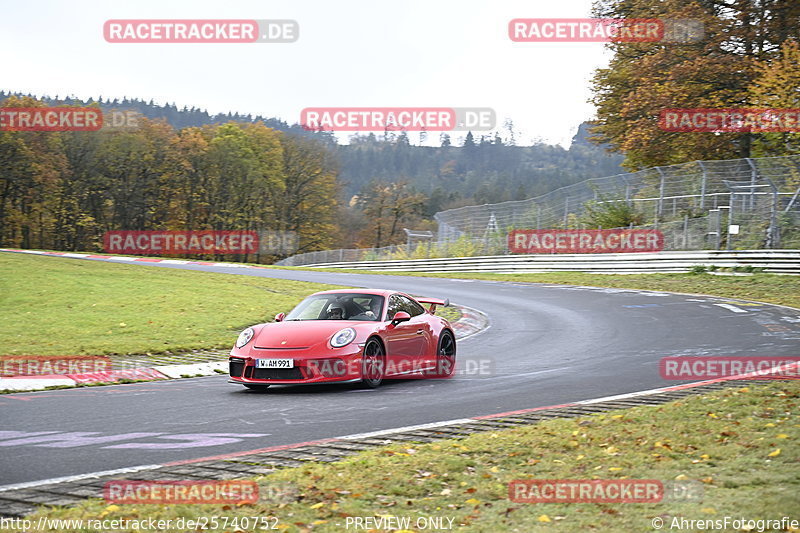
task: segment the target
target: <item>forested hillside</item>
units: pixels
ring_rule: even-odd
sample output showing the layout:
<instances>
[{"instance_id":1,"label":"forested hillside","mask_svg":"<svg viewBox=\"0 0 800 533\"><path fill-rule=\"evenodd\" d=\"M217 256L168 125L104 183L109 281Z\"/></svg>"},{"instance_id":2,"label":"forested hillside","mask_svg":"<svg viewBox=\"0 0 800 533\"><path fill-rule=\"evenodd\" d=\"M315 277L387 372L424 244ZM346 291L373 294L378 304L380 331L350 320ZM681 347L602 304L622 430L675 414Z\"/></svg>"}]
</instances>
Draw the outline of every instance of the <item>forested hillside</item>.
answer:
<instances>
[{"instance_id":1,"label":"forested hillside","mask_svg":"<svg viewBox=\"0 0 800 533\"><path fill-rule=\"evenodd\" d=\"M204 111L127 99L87 101L75 99L38 98L0 93L1 107L96 106L105 111L133 110L144 115L135 129L84 132L0 132L0 245L77 250L99 250L104 232L111 230L259 230L292 231L298 233L301 252L331 247L380 246L403 241L403 227L434 229L432 217L439 210L464 205L526 198L591 177L619 173L621 156L607 154L603 148L587 143L586 125L581 127L570 149L550 145L516 146L498 134L478 137L468 134L455 146L447 135L441 137L439 146L413 146L405 133L353 136L349 145L339 145L331 133L314 133L274 118L237 114L211 115Z\"/></svg>"},{"instance_id":2,"label":"forested hillside","mask_svg":"<svg viewBox=\"0 0 800 533\"><path fill-rule=\"evenodd\" d=\"M419 192L449 195L456 192L457 204L482 203L525 198L588 178L620 173L621 155L608 153L605 148L588 142L587 123L581 124L570 149L540 143L532 146L515 146L509 138L514 136L514 131L483 136L470 134L456 139L446 135L439 138L439 147L413 145L406 134L367 134L350 137L350 145L339 145L331 133L304 130L299 124L290 124L277 118L231 112L213 115L202 109L184 106L179 109L174 103L161 105L136 99L91 99L35 97L48 105L99 105L103 111L133 110L152 120L164 119L176 130L229 122L258 123L282 132L313 138L335 151L339 164L342 193L348 198L360 192L371 181L406 181ZM0 91L0 102L13 94Z\"/></svg>"}]
</instances>

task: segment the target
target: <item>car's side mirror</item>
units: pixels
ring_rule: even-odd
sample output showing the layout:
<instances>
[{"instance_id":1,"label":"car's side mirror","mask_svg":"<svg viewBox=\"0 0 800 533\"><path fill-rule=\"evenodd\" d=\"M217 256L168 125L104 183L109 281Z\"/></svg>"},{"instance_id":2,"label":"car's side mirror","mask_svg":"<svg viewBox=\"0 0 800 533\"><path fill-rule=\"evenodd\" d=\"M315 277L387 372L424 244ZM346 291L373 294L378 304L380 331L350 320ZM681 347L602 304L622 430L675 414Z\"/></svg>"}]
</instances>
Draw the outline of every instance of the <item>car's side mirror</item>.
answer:
<instances>
[{"instance_id":1,"label":"car's side mirror","mask_svg":"<svg viewBox=\"0 0 800 533\"><path fill-rule=\"evenodd\" d=\"M278 313L275 317L275 322L279 322L283 321L285 317L285 313L281 312L282 313Z\"/></svg>"},{"instance_id":2,"label":"car's side mirror","mask_svg":"<svg viewBox=\"0 0 800 533\"><path fill-rule=\"evenodd\" d=\"M397 311L391 321L391 324L396 326L398 324L402 322L408 321L412 318L410 316L407 312L401 311Z\"/></svg>"}]
</instances>

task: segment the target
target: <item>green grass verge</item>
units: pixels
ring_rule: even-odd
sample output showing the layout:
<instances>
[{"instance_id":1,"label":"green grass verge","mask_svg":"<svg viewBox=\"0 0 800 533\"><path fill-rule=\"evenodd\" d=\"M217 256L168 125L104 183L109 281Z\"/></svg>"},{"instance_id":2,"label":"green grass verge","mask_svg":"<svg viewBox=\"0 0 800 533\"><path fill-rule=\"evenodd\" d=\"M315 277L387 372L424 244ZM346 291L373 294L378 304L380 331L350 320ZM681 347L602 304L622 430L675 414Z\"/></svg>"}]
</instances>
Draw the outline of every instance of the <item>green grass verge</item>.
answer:
<instances>
[{"instance_id":1,"label":"green grass verge","mask_svg":"<svg viewBox=\"0 0 800 533\"><path fill-rule=\"evenodd\" d=\"M294 487L294 496L287 502L268 501L239 506L199 505L108 505L101 500L90 500L71 508L43 508L28 519L35 520L41 515L61 519L218 517L278 517L278 528L287 531L343 531L348 517L409 516L413 525L418 517L452 517L455 531L653 531L650 520L660 516L669 526L675 518L702 520L730 517L752 519L791 517L797 519L800 512L798 462L800 456L799 381L737 387L657 406L641 407L575 419L550 420L531 426L427 444L408 443L365 452L337 463L309 465L255 478L262 487ZM654 504L619 503L527 504L508 500L508 482L518 479L635 479L684 480L701 489L691 501L673 501Z\"/></svg>"},{"instance_id":2,"label":"green grass verge","mask_svg":"<svg viewBox=\"0 0 800 533\"><path fill-rule=\"evenodd\" d=\"M450 322L453 323L460 319L462 316L462 314L458 307L437 307L435 314L444 318Z\"/></svg>"},{"instance_id":3,"label":"green grass verge","mask_svg":"<svg viewBox=\"0 0 800 533\"><path fill-rule=\"evenodd\" d=\"M271 320L277 312L288 311L308 294L334 287L330 285L193 271L144 268L140 265L129 265L4 253L0 255L0 304L4 310L0 319L0 355L138 354L188 351L192 349L229 348L240 330L255 323Z\"/></svg>"}]
</instances>

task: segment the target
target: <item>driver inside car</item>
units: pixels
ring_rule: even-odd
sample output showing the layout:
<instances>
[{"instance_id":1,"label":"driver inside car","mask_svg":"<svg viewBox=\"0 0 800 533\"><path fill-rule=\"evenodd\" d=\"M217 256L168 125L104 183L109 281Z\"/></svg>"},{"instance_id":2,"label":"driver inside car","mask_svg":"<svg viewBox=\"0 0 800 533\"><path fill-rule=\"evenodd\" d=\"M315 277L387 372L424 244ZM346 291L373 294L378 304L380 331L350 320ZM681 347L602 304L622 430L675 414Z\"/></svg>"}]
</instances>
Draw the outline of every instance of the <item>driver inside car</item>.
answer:
<instances>
[{"instance_id":1,"label":"driver inside car","mask_svg":"<svg viewBox=\"0 0 800 533\"><path fill-rule=\"evenodd\" d=\"M327 311L327 319L332 320L342 320L344 317L344 308L339 304L332 304Z\"/></svg>"},{"instance_id":2,"label":"driver inside car","mask_svg":"<svg viewBox=\"0 0 800 533\"><path fill-rule=\"evenodd\" d=\"M364 313L371 319L375 319L380 315L381 309L381 301L377 298L370 301L370 309Z\"/></svg>"}]
</instances>

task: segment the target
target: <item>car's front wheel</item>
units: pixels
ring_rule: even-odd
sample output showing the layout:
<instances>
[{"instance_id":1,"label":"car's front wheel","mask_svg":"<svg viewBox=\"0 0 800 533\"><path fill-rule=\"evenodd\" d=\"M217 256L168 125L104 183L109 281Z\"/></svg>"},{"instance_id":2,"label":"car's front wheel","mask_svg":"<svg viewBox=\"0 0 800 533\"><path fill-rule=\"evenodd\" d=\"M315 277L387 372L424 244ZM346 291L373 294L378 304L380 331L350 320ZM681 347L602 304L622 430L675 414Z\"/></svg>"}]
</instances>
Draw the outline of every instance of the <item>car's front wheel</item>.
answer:
<instances>
[{"instance_id":1,"label":"car's front wheel","mask_svg":"<svg viewBox=\"0 0 800 533\"><path fill-rule=\"evenodd\" d=\"M371 338L365 346L362 358L362 383L365 387L372 388L376 388L381 384L384 375L385 353L382 343L376 338Z\"/></svg>"}]
</instances>

